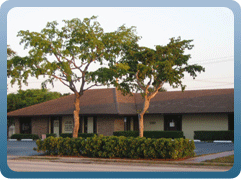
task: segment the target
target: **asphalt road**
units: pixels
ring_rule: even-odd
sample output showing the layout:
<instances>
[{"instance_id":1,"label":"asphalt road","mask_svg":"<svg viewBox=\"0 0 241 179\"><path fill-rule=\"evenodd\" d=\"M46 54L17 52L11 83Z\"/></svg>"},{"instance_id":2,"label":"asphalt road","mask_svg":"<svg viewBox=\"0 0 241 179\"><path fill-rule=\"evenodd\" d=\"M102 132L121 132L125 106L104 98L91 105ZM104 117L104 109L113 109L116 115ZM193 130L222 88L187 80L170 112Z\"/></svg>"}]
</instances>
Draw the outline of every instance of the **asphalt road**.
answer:
<instances>
[{"instance_id":1,"label":"asphalt road","mask_svg":"<svg viewBox=\"0 0 241 179\"><path fill-rule=\"evenodd\" d=\"M8 160L8 165L11 170L16 171L21 171L23 172L28 171L32 172L43 171L57 171L61 172L68 171L68 172L75 171L87 171L91 172L95 171L112 172L116 171L116 172L120 171L129 172L127 171L144 172L163 172L161 171L170 172L191 172L191 171L195 172L199 171L204 172L214 172L227 171L232 167L225 167L203 166L199 166L171 165L148 165L144 164L140 165L131 165L127 164L123 165L109 164L96 164L90 163L92 164L78 163L64 163L58 162L40 161L36 161L16 160Z\"/></svg>"},{"instance_id":2,"label":"asphalt road","mask_svg":"<svg viewBox=\"0 0 241 179\"><path fill-rule=\"evenodd\" d=\"M7 155L10 156L25 156L38 155L42 155L42 153L39 153L33 150L34 147L37 147L36 143L34 141L30 142L14 141L12 142L8 141L7 144ZM196 149L195 150L197 156L200 155L213 153L217 153L221 152L230 151L234 150L234 144L232 143L217 143L199 142L195 142Z\"/></svg>"},{"instance_id":3,"label":"asphalt road","mask_svg":"<svg viewBox=\"0 0 241 179\"><path fill-rule=\"evenodd\" d=\"M197 156L200 155L206 154L217 153L228 151L230 151L234 150L234 143L221 143L217 142L219 143L203 142L195 142L195 148L196 146L195 152Z\"/></svg>"},{"instance_id":4,"label":"asphalt road","mask_svg":"<svg viewBox=\"0 0 241 179\"><path fill-rule=\"evenodd\" d=\"M22 141L7 141L7 155L10 156L26 156L39 155L42 153L37 153L39 152L33 150L34 147L38 147L37 146L35 141L30 141L26 142Z\"/></svg>"}]
</instances>

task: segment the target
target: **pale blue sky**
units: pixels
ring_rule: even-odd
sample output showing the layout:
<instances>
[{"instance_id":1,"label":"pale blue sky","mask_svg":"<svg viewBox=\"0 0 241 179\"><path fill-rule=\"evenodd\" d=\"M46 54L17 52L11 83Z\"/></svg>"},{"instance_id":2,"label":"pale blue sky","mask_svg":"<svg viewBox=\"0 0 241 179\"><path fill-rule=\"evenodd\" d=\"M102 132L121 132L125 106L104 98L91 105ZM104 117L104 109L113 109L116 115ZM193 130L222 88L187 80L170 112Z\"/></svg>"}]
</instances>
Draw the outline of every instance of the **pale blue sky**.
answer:
<instances>
[{"instance_id":1,"label":"pale blue sky","mask_svg":"<svg viewBox=\"0 0 241 179\"><path fill-rule=\"evenodd\" d=\"M7 43L21 56L27 55L27 51L23 49L23 45L19 45L20 38L16 37L18 31L22 30L39 31L44 28L47 22L57 20L60 24L63 19L81 18L80 19L94 15L98 16L98 20L105 31L113 31L123 24L129 27L136 26L138 35L143 36L139 44L152 48L156 45L164 45L169 42L169 38L181 36L182 39L193 39L194 49L188 52L192 56L190 63L197 63L206 67L206 72L200 75L194 80L185 76L184 82L187 86L187 90L222 88L234 88L234 20L232 11L227 8L169 8L156 7L152 8L116 8L88 7L79 8L75 7L73 8L13 8L8 14L8 28ZM58 91L62 93L70 92L70 90L62 84L56 83L55 88L49 87L52 91ZM40 82L30 78L28 87L22 89L33 88L40 88ZM9 87L8 92L15 92L19 89L15 84L13 88ZM165 86L167 90L172 90L167 84Z\"/></svg>"}]
</instances>

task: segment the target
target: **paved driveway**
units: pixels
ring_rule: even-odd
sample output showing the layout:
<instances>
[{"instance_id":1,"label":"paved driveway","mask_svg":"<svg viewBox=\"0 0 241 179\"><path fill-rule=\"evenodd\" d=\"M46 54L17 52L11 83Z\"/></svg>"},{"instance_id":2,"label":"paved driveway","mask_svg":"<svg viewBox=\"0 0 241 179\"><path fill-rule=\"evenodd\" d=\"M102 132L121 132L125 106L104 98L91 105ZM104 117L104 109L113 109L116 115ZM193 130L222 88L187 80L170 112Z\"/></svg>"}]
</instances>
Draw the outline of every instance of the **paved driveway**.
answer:
<instances>
[{"instance_id":1,"label":"paved driveway","mask_svg":"<svg viewBox=\"0 0 241 179\"><path fill-rule=\"evenodd\" d=\"M217 142L219 143L202 142L195 142L196 149L195 150L196 155L201 155L206 154L217 153L221 152L230 151L234 150L234 144L232 143L221 143Z\"/></svg>"},{"instance_id":2,"label":"paved driveway","mask_svg":"<svg viewBox=\"0 0 241 179\"><path fill-rule=\"evenodd\" d=\"M33 150L34 147L38 147L37 146L35 141L30 141L26 142L22 141L7 141L7 155L10 156L27 156L36 155L40 155L40 153L37 153L39 152Z\"/></svg>"},{"instance_id":3,"label":"paved driveway","mask_svg":"<svg viewBox=\"0 0 241 179\"><path fill-rule=\"evenodd\" d=\"M34 147L37 147L35 141L28 142L18 141L14 141L12 142L8 141L7 144L7 155L10 156L27 156L36 155L40 155L43 153L39 153L33 150ZM234 150L234 144L232 143L217 143L199 142L195 142L196 150L195 148L196 155L200 155L213 153L217 153L221 152L230 151Z\"/></svg>"}]
</instances>

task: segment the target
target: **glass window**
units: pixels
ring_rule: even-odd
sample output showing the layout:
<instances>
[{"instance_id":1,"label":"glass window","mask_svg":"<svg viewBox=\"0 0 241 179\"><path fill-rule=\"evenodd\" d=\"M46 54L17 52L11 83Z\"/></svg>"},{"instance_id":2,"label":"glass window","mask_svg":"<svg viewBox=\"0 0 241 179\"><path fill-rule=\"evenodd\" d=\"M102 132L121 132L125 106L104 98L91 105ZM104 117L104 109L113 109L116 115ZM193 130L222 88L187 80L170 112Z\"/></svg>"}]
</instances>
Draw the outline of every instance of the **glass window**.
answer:
<instances>
[{"instance_id":1,"label":"glass window","mask_svg":"<svg viewBox=\"0 0 241 179\"><path fill-rule=\"evenodd\" d=\"M67 132L72 132L73 128L73 121L69 120L67 121L65 121L65 125L64 125L66 133Z\"/></svg>"}]
</instances>

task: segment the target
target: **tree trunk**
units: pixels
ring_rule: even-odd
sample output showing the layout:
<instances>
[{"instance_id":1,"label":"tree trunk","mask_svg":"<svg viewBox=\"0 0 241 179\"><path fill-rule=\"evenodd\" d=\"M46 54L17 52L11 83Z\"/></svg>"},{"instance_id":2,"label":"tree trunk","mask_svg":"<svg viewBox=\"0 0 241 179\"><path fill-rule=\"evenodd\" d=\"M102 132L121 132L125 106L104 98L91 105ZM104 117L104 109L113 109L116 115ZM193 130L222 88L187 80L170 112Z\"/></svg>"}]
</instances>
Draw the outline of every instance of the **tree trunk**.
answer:
<instances>
[{"instance_id":1,"label":"tree trunk","mask_svg":"<svg viewBox=\"0 0 241 179\"><path fill-rule=\"evenodd\" d=\"M138 114L139 120L139 137L143 137L144 135L144 115L147 110L149 107L150 103L150 99L146 98L148 97L146 95L145 98L143 108L139 115Z\"/></svg>"},{"instance_id":2,"label":"tree trunk","mask_svg":"<svg viewBox=\"0 0 241 179\"><path fill-rule=\"evenodd\" d=\"M144 114L141 115L141 114L138 115L139 121L139 137L143 137L144 135L144 127L143 118Z\"/></svg>"},{"instance_id":3,"label":"tree trunk","mask_svg":"<svg viewBox=\"0 0 241 179\"><path fill-rule=\"evenodd\" d=\"M77 138L78 137L79 125L79 119L80 105L79 107L80 103L80 96L79 94L75 94L75 99L74 106L75 104L75 109L73 115L74 113L74 123L73 134L73 138Z\"/></svg>"}]
</instances>

